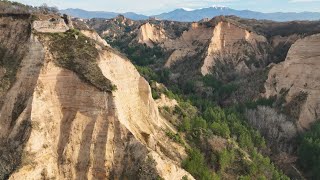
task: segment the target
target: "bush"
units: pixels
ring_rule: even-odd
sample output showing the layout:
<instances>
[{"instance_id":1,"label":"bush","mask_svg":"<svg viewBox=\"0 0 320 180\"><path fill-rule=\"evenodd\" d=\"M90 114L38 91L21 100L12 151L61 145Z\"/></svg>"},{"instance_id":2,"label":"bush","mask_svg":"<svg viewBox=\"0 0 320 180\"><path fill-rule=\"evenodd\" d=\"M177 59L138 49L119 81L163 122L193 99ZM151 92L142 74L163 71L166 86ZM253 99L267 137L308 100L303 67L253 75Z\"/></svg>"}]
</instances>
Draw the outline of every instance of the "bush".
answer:
<instances>
[{"instance_id":1,"label":"bush","mask_svg":"<svg viewBox=\"0 0 320 180\"><path fill-rule=\"evenodd\" d=\"M167 132L166 130L166 135L171 139L176 142L181 144L185 144L184 143L180 135L177 133L176 134L172 132L169 130Z\"/></svg>"},{"instance_id":2,"label":"bush","mask_svg":"<svg viewBox=\"0 0 320 180\"><path fill-rule=\"evenodd\" d=\"M183 118L181 125L177 128L179 128L179 131L185 132L189 132L190 131L192 127L191 126L191 122L190 118L186 117L187 118Z\"/></svg>"},{"instance_id":3,"label":"bush","mask_svg":"<svg viewBox=\"0 0 320 180\"><path fill-rule=\"evenodd\" d=\"M159 81L160 78L159 77L152 69L148 67L138 66L137 65L135 66L138 71L142 77L143 76L146 80L151 81Z\"/></svg>"}]
</instances>

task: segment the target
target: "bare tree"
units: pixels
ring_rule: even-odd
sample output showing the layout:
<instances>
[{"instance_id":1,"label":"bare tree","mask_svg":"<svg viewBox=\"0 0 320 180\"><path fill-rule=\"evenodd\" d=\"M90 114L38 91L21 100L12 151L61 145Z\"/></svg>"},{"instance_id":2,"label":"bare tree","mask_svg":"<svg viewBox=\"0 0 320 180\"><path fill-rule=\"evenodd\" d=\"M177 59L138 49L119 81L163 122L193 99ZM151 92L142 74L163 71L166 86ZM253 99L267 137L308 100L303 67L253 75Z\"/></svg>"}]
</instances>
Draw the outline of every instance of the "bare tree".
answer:
<instances>
[{"instance_id":1,"label":"bare tree","mask_svg":"<svg viewBox=\"0 0 320 180\"><path fill-rule=\"evenodd\" d=\"M246 112L246 116L250 124L255 128L267 139L270 144L276 145L280 147L280 149L290 149L290 142L297 134L297 129L293 122L288 120L286 116L282 114L277 113L276 110L273 109L269 107L262 106L258 106L258 108L253 110L247 110Z\"/></svg>"}]
</instances>

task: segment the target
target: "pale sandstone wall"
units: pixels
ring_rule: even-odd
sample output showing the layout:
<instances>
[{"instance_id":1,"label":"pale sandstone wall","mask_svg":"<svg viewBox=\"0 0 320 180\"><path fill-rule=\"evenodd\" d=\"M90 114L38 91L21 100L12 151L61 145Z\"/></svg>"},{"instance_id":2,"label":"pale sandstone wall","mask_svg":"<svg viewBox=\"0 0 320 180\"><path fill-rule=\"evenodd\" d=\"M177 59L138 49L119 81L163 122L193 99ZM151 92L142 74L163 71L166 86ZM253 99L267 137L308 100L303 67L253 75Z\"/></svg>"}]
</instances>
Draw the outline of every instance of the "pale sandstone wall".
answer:
<instances>
[{"instance_id":1,"label":"pale sandstone wall","mask_svg":"<svg viewBox=\"0 0 320 180\"><path fill-rule=\"evenodd\" d=\"M96 41L96 42L101 44L101 45L110 47L110 45L103 39L99 36L97 32L89 30L81 30L81 33L88 37L89 38L90 38Z\"/></svg>"},{"instance_id":2,"label":"pale sandstone wall","mask_svg":"<svg viewBox=\"0 0 320 180\"><path fill-rule=\"evenodd\" d=\"M267 42L266 38L264 36L258 35L252 32L250 32L231 23L227 22L219 22L217 26L214 28L212 38L209 45L206 58L205 58L203 66L201 68L201 72L204 76L205 75L209 73L211 68L215 65L215 57L220 55L227 54L236 54L242 51L241 47L234 46L236 45L234 44L240 41L245 41L255 46L260 42Z\"/></svg>"},{"instance_id":3,"label":"pale sandstone wall","mask_svg":"<svg viewBox=\"0 0 320 180\"><path fill-rule=\"evenodd\" d=\"M20 126L26 121L32 125L27 131L28 136L19 148L22 148L21 164L8 179L48 179L52 178L61 179L121 179L128 176L137 176L139 166L147 157L151 157L155 160L157 173L166 179L180 179L186 174L190 180L194 178L180 167L180 160L186 156L184 148L180 145L171 141L164 133L165 128L171 128L168 122L159 115L158 108L151 95L151 90L147 82L139 74L133 65L127 60L122 58L111 50L100 50L99 65L104 75L119 89L112 93L102 92L79 79L76 74L68 70L57 67L53 62L53 58L46 45L41 45L36 37L31 36L29 53L23 61L21 71L14 86L7 95L7 103L1 110L0 117L9 120L1 120L1 138L10 138L13 142L21 130ZM20 92L26 91L26 89L32 93L23 112L17 119L13 129L10 130L11 112Z\"/></svg>"},{"instance_id":4,"label":"pale sandstone wall","mask_svg":"<svg viewBox=\"0 0 320 180\"><path fill-rule=\"evenodd\" d=\"M276 65L271 69L269 73L267 82L265 83L266 91L266 96L268 97L280 94L281 89L288 89L289 91L286 100L289 101L297 94L302 91L308 93L307 101L303 106L299 117L298 126L300 128L309 128L310 124L316 120L320 111L320 53L319 49L320 43L320 35L319 34L311 36L299 40L291 46L285 61L281 63Z\"/></svg>"},{"instance_id":5,"label":"pale sandstone wall","mask_svg":"<svg viewBox=\"0 0 320 180\"><path fill-rule=\"evenodd\" d=\"M206 45L206 44L212 37L212 30L203 26L202 26L197 23L193 23L191 29L187 31L183 32L182 36L180 38L173 40L169 40L164 42L163 46L165 49L174 50L166 62L165 67L170 68L174 63L179 61L188 56L191 56L197 54L197 49L200 45L202 47Z\"/></svg>"},{"instance_id":6,"label":"pale sandstone wall","mask_svg":"<svg viewBox=\"0 0 320 180\"><path fill-rule=\"evenodd\" d=\"M48 33L55 33L66 32L70 28L67 26L62 18L58 18L60 19L51 20L35 21L34 20L32 27L35 30L39 32Z\"/></svg>"},{"instance_id":7,"label":"pale sandstone wall","mask_svg":"<svg viewBox=\"0 0 320 180\"><path fill-rule=\"evenodd\" d=\"M166 49L175 51L171 54L165 64L165 67L169 68L175 63L183 59L188 56L192 56L198 54L200 49L209 46L206 50L206 55L204 59L204 62L201 68L201 73L204 75L209 74L211 69L215 64L215 59L224 59L224 57L233 57L230 59L234 59L235 69L244 72L249 72L251 67L247 67L244 62L236 62L240 59L236 59L236 57L240 57L242 59L247 59L243 53L245 51L255 51L251 53L255 53L258 52L257 47L257 43L268 43L265 37L252 32L250 32L245 29L228 22L220 21L214 28L205 26L198 23L193 23L191 29L184 32L180 38L173 40L168 40L164 42L162 46ZM247 46L249 45L243 45L239 42L244 41L250 45L249 49ZM262 54L258 56L264 56Z\"/></svg>"},{"instance_id":8,"label":"pale sandstone wall","mask_svg":"<svg viewBox=\"0 0 320 180\"><path fill-rule=\"evenodd\" d=\"M159 28L159 29L153 25L149 23L145 23L147 24L142 25L139 30L137 38L138 42L138 43L145 44L150 47L153 47L154 45L154 43L159 43L164 41L168 39L165 32L162 28Z\"/></svg>"}]
</instances>

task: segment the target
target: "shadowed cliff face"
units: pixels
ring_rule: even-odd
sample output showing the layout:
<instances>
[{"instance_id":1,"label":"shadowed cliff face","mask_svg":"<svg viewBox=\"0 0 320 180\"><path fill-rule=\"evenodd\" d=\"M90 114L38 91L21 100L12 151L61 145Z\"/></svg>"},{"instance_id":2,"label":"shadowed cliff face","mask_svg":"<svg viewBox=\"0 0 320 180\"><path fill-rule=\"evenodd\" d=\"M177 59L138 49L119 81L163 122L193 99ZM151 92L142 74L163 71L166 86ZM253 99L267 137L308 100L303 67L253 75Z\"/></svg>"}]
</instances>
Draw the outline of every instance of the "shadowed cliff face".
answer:
<instances>
[{"instance_id":1,"label":"shadowed cliff face","mask_svg":"<svg viewBox=\"0 0 320 180\"><path fill-rule=\"evenodd\" d=\"M184 148L180 145L171 141L164 133L165 129L170 128L165 120L159 114L157 106L152 98L149 85L139 74L133 65L109 47L104 47L100 41L93 44L97 49L98 54L94 65L101 70L104 77L117 87L116 91L111 92L103 91L79 77L77 69L58 66L56 62L57 52L51 52L51 40L49 34L57 31L54 26L48 25L46 20L46 33L26 34L26 47L25 54L21 54L22 60L11 88L1 92L5 98L0 113L0 146L1 158L0 180L5 177L11 179L40 179L44 178L69 179L117 179L136 178L134 179L163 177L167 179L180 179L185 175L192 179L191 175L182 169L179 164L182 158L186 156ZM9 43L19 47L18 41ZM2 65L0 73L6 72ZM61 38L66 33L60 32ZM36 24L41 27L41 21Z\"/></svg>"},{"instance_id":2,"label":"shadowed cliff face","mask_svg":"<svg viewBox=\"0 0 320 180\"><path fill-rule=\"evenodd\" d=\"M9 173L13 171L21 162L21 158L23 155L23 148L30 135L31 129L31 120L30 122L31 107L29 106L32 102L32 95L36 86L37 79L39 75L44 56L43 46L39 42L36 37L30 35L31 31L30 26L29 15L16 16L12 17L9 15L0 18L1 29L0 38L0 71L2 72L0 76L0 155L0 179L7 178Z\"/></svg>"}]
</instances>

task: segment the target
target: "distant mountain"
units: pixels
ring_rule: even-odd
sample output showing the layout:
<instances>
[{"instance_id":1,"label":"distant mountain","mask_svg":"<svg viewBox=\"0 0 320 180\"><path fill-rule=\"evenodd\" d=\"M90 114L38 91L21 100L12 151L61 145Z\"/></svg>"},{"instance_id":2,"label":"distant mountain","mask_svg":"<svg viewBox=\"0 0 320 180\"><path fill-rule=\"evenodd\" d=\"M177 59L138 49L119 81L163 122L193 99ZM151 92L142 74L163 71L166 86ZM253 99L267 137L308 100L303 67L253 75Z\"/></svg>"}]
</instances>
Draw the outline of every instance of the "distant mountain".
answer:
<instances>
[{"instance_id":1,"label":"distant mountain","mask_svg":"<svg viewBox=\"0 0 320 180\"><path fill-rule=\"evenodd\" d=\"M225 15L234 15L243 18L256 19L260 20L263 19L277 21L282 21L305 20L320 20L320 12L303 12L299 13L291 12L285 13L281 12L271 13L264 13L247 10L237 10L226 7L208 7L210 8L205 8L193 10L180 8L170 12L152 16L162 20L169 20L186 22L197 21L201 20L205 18L212 18L216 16ZM104 18L109 19L114 18L120 14L121 14L130 19L135 20L144 20L149 18L149 16L139 14L131 12L124 13L120 13L99 11L88 11L80 9L66 9L59 12L81 18Z\"/></svg>"},{"instance_id":2,"label":"distant mountain","mask_svg":"<svg viewBox=\"0 0 320 180\"><path fill-rule=\"evenodd\" d=\"M264 13L247 10L235 10L230 8L224 7L210 7L208 8L199 9L193 10L185 9L181 8L167 13L163 13L159 15L155 15L156 18L166 20L183 21L187 22L192 21L198 21L205 18L211 18L215 16L224 15L234 15L242 18L263 19L277 21L282 21L305 20L320 20L320 13L314 12L306 12L296 13L292 12L286 13L279 12L273 13Z\"/></svg>"},{"instance_id":3,"label":"distant mountain","mask_svg":"<svg viewBox=\"0 0 320 180\"><path fill-rule=\"evenodd\" d=\"M76 17L89 19L90 18L104 18L109 19L114 18L120 14L124 15L124 16L133 20L139 20L148 19L148 16L137 14L132 12L120 13L111 12L97 11L88 11L80 9L73 9L69 8L71 9L60 10L61 13Z\"/></svg>"}]
</instances>

